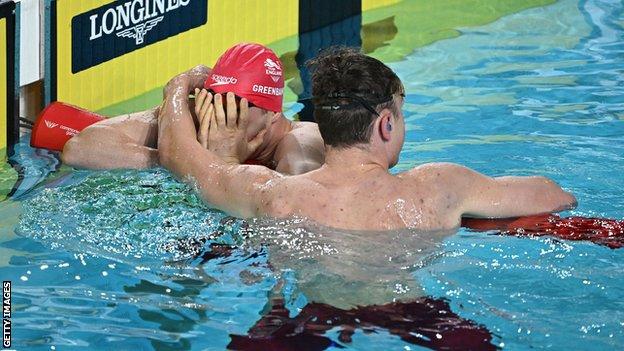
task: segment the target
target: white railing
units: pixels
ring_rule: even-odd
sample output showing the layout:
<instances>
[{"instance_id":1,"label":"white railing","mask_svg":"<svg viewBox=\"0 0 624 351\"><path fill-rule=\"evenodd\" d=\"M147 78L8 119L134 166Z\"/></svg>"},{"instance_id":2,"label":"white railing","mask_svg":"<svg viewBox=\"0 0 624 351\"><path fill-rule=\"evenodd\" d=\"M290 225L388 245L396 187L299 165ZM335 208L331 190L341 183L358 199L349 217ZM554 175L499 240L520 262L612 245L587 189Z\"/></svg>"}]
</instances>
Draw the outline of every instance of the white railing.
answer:
<instances>
[{"instance_id":1,"label":"white railing","mask_svg":"<svg viewBox=\"0 0 624 351\"><path fill-rule=\"evenodd\" d=\"M19 83L21 87L39 80L43 78L42 65L42 54L43 56L41 41L43 29L41 23L42 0L21 0L20 3L20 61L20 72Z\"/></svg>"}]
</instances>

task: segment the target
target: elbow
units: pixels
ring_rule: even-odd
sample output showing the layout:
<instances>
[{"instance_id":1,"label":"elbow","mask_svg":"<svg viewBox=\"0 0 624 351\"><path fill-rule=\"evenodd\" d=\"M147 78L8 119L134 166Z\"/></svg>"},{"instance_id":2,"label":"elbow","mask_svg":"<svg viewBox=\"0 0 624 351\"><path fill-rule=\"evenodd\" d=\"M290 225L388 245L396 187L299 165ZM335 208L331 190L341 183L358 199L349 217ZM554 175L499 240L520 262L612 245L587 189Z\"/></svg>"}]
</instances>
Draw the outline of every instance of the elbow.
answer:
<instances>
[{"instance_id":1,"label":"elbow","mask_svg":"<svg viewBox=\"0 0 624 351\"><path fill-rule=\"evenodd\" d=\"M568 210L570 210L576 208L578 204L578 202L576 198L572 193L561 190L562 194L561 195L561 200L559 205L560 207L555 211L558 212Z\"/></svg>"},{"instance_id":2,"label":"elbow","mask_svg":"<svg viewBox=\"0 0 624 351\"><path fill-rule=\"evenodd\" d=\"M538 177L548 186L550 191L543 192L546 194L550 194L549 198L550 198L552 205L552 212L558 212L572 209L576 208L578 203L576 197L571 193L566 191L560 187L557 183L550 179L545 177Z\"/></svg>"},{"instance_id":3,"label":"elbow","mask_svg":"<svg viewBox=\"0 0 624 351\"><path fill-rule=\"evenodd\" d=\"M61 153L60 157L62 163L71 166L79 166L80 162L80 150L79 152L80 146L79 139L75 136L66 142Z\"/></svg>"},{"instance_id":4,"label":"elbow","mask_svg":"<svg viewBox=\"0 0 624 351\"><path fill-rule=\"evenodd\" d=\"M62 163L74 167L82 167L89 168L89 165L92 164L94 154L101 149L101 142L108 133L113 133L109 127L96 124L93 125L86 128L79 133L68 140L63 147L60 158Z\"/></svg>"}]
</instances>

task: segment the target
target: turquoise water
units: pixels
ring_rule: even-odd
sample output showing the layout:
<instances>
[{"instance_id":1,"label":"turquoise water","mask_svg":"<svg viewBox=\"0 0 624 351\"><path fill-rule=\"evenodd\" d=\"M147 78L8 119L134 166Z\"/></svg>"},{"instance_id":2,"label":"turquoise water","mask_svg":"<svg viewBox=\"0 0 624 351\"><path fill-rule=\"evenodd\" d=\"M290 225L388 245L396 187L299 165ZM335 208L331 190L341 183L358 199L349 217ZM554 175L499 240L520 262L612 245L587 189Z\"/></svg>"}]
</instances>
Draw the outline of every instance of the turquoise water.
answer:
<instances>
[{"instance_id":1,"label":"turquoise water","mask_svg":"<svg viewBox=\"0 0 624 351\"><path fill-rule=\"evenodd\" d=\"M25 177L12 200L0 204L0 276L13 281L13 347L19 350L112 349L168 349L220 350L247 332L269 309L269 302L282 301L291 319L305 313L313 300L343 309L423 295L435 301L446 301L439 314L454 315L489 333L492 345L511 350L546 349L610 350L624 344L624 252L585 242L570 242L549 238L520 238L462 231L441 240L416 233L340 233L298 221L245 223L205 207L192 192L162 170L89 172L60 167L54 155L21 144L14 159L23 167ZM406 143L397 172L428 161L459 162L489 175L547 175L578 196L579 208L566 214L624 218L624 6L621 1L560 1L551 6L523 11L481 27L462 28L460 37L441 41L417 50L400 62L389 63L406 84ZM338 325L318 334L328 340L306 339L306 344L332 348L414 350L420 347L393 334L379 322L366 323L361 316L350 342L342 341ZM411 332L416 338L447 338L443 322L428 337L426 331ZM380 311L374 311L380 319L391 320Z\"/></svg>"}]
</instances>

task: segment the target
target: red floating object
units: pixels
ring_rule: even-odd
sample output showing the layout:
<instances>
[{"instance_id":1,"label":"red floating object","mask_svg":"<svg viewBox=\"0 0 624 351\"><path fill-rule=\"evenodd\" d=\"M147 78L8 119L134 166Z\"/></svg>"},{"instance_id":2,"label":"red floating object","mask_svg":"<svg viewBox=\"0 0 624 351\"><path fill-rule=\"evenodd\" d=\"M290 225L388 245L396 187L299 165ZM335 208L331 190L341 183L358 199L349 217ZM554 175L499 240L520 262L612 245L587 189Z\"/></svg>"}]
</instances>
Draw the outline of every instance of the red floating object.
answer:
<instances>
[{"instance_id":1,"label":"red floating object","mask_svg":"<svg viewBox=\"0 0 624 351\"><path fill-rule=\"evenodd\" d=\"M462 226L473 230L480 231L498 230L504 235L527 236L550 236L568 240L580 240L589 241L615 249L624 247L624 220L620 220L601 218L582 217L576 216L563 218L557 215L550 214L504 219L488 219L462 218Z\"/></svg>"},{"instance_id":2,"label":"red floating object","mask_svg":"<svg viewBox=\"0 0 624 351\"><path fill-rule=\"evenodd\" d=\"M50 149L48 150L62 151L64 145L70 138L77 134L85 128L95 123L104 119L105 117L77 107L60 102L54 102L49 105L41 112L36 121L32 131L30 144L32 147Z\"/></svg>"}]
</instances>

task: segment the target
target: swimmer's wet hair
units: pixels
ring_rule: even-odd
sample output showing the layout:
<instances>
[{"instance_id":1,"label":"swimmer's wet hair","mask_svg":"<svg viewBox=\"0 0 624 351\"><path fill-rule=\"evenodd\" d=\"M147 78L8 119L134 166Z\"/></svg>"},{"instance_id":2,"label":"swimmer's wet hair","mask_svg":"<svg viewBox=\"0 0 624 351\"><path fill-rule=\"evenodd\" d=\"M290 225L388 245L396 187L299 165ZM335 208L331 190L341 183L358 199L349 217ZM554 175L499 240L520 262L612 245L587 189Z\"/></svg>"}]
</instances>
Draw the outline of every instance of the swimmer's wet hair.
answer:
<instances>
[{"instance_id":1,"label":"swimmer's wet hair","mask_svg":"<svg viewBox=\"0 0 624 351\"><path fill-rule=\"evenodd\" d=\"M312 73L312 95L314 106L314 116L325 144L335 147L347 147L355 145L368 143L372 134L373 121L377 118L379 112L385 109L389 109L398 117L398 112L392 96L397 93L402 94L404 90L401 82L397 75L388 67L380 61L364 54L353 48L339 47L332 47L321 52L318 56L307 63Z\"/></svg>"}]
</instances>

